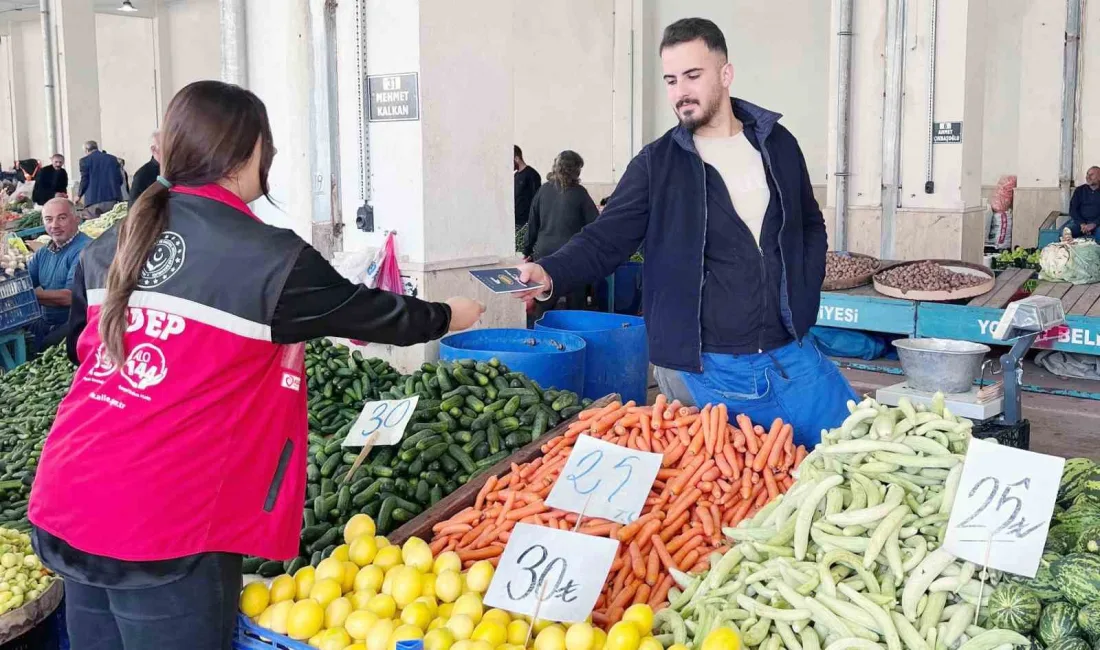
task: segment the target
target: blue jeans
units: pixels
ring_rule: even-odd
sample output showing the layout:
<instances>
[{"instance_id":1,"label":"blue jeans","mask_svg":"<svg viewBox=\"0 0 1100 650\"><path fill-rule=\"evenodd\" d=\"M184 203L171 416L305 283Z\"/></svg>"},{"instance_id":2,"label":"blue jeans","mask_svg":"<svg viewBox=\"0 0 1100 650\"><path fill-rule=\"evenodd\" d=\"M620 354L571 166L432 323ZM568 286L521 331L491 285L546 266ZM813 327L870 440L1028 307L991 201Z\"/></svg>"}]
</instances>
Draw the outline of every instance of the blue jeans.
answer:
<instances>
[{"instance_id":1,"label":"blue jeans","mask_svg":"<svg viewBox=\"0 0 1100 650\"><path fill-rule=\"evenodd\" d=\"M794 442L810 449L819 442L822 430L839 426L848 415L847 401L858 397L834 363L818 350L811 337L768 352L748 355L703 354L703 372L697 374L659 369L656 374L662 390L670 392L669 398L681 398L682 390L686 389L695 405L725 403L731 414L744 413L755 423L767 428L776 417L794 426Z\"/></svg>"},{"instance_id":2,"label":"blue jeans","mask_svg":"<svg viewBox=\"0 0 1100 650\"><path fill-rule=\"evenodd\" d=\"M1085 235L1082 230L1082 224L1075 221L1070 221L1065 225L1070 229L1071 233L1074 238L1088 237L1090 236L1098 243L1100 243L1100 226L1097 226L1090 235Z\"/></svg>"}]
</instances>

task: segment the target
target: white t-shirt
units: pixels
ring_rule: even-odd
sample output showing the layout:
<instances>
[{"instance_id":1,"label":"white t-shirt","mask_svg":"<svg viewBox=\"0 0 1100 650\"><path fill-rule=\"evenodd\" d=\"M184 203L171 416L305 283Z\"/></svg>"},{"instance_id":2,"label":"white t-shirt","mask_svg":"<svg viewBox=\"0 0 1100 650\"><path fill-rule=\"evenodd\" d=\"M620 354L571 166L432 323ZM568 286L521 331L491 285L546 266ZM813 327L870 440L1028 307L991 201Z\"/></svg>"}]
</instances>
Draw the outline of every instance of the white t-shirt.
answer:
<instances>
[{"instance_id":1,"label":"white t-shirt","mask_svg":"<svg viewBox=\"0 0 1100 650\"><path fill-rule=\"evenodd\" d=\"M771 198L761 154L746 137L742 131L731 137L709 137L695 136L694 141L697 149L703 160L718 171L729 193L734 209L753 234L759 247L762 225Z\"/></svg>"}]
</instances>

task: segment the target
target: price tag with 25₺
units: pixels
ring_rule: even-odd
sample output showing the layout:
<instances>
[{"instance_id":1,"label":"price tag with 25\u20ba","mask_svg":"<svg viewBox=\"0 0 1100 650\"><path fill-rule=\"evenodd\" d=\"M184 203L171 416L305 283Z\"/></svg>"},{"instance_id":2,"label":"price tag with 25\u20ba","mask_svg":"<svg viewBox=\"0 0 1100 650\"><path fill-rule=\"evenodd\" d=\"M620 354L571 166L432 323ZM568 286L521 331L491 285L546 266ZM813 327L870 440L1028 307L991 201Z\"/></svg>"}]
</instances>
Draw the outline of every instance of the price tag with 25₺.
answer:
<instances>
[{"instance_id":1,"label":"price tag with 25\u20ba","mask_svg":"<svg viewBox=\"0 0 1100 650\"><path fill-rule=\"evenodd\" d=\"M642 452L606 442L589 436L580 436L546 501L547 505L594 518L601 518L625 524L632 522L639 517L662 463L662 454Z\"/></svg>"},{"instance_id":2,"label":"price tag with 25\u20ba","mask_svg":"<svg viewBox=\"0 0 1100 650\"><path fill-rule=\"evenodd\" d=\"M971 439L947 528L944 548L957 556L980 565L1033 578L1039 565L1065 461L1061 458L1007 447L977 439Z\"/></svg>"},{"instance_id":3,"label":"price tag with 25\u20ba","mask_svg":"<svg viewBox=\"0 0 1100 650\"><path fill-rule=\"evenodd\" d=\"M418 395L398 400L385 400L366 403L359 417L350 430L342 445L344 447L359 447L397 444L402 438L418 402Z\"/></svg>"},{"instance_id":4,"label":"price tag with 25\u20ba","mask_svg":"<svg viewBox=\"0 0 1100 650\"><path fill-rule=\"evenodd\" d=\"M619 545L619 541L519 522L512 532L484 600L487 607L498 607L518 614L533 615L538 608L538 618L562 622L577 622L585 620L594 607L608 575Z\"/></svg>"}]
</instances>

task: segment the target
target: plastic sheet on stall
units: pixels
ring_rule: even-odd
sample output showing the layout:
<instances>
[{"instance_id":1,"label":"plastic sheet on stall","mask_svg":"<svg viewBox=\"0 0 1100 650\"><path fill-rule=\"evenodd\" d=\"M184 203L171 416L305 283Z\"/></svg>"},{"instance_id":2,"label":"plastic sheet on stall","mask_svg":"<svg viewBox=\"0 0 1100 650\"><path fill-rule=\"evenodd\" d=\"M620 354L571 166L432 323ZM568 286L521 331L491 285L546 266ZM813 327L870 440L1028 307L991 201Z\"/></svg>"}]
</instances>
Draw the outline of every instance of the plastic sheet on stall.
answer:
<instances>
[{"instance_id":1,"label":"plastic sheet on stall","mask_svg":"<svg viewBox=\"0 0 1100 650\"><path fill-rule=\"evenodd\" d=\"M1052 350L1044 350L1037 353L1035 362L1048 371L1061 377L1093 380L1100 381L1100 356L1079 354Z\"/></svg>"}]
</instances>

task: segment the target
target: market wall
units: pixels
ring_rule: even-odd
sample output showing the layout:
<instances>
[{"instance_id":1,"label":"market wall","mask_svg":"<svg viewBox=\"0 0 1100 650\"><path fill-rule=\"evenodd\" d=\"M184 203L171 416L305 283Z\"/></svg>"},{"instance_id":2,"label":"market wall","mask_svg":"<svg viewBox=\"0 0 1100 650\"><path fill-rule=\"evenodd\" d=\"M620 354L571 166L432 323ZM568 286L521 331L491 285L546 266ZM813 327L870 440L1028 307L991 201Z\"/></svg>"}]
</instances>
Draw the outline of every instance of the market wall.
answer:
<instances>
[{"instance_id":1,"label":"market wall","mask_svg":"<svg viewBox=\"0 0 1100 650\"><path fill-rule=\"evenodd\" d=\"M18 69L14 71L10 93L11 102L17 115L16 152L19 159L49 156L54 152L46 152L47 146L45 115L44 74L42 60L42 33L38 22L11 23L12 52L12 65Z\"/></svg>"},{"instance_id":2,"label":"market wall","mask_svg":"<svg viewBox=\"0 0 1100 650\"><path fill-rule=\"evenodd\" d=\"M16 157L18 130L12 102L11 90L13 82L12 53L12 39L9 34L0 34L0 163L6 168Z\"/></svg>"},{"instance_id":3,"label":"market wall","mask_svg":"<svg viewBox=\"0 0 1100 650\"><path fill-rule=\"evenodd\" d=\"M155 59L151 56L155 39L153 19L103 14L96 14L96 19L101 133L99 137L101 147L110 153L125 160L125 167L132 176L149 158L150 134L158 127L159 117L156 89ZM78 169L74 160L67 165L70 170Z\"/></svg>"},{"instance_id":4,"label":"market wall","mask_svg":"<svg viewBox=\"0 0 1100 650\"><path fill-rule=\"evenodd\" d=\"M159 67L164 91L169 98L184 86L194 80L219 78L221 53L218 0L174 0L158 5L158 19L164 23L159 30L162 40L163 61Z\"/></svg>"}]
</instances>

